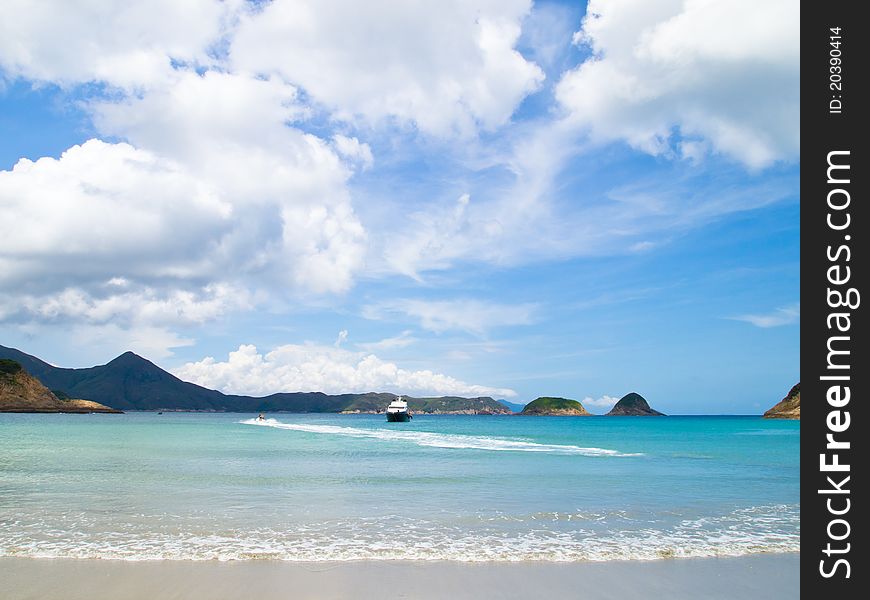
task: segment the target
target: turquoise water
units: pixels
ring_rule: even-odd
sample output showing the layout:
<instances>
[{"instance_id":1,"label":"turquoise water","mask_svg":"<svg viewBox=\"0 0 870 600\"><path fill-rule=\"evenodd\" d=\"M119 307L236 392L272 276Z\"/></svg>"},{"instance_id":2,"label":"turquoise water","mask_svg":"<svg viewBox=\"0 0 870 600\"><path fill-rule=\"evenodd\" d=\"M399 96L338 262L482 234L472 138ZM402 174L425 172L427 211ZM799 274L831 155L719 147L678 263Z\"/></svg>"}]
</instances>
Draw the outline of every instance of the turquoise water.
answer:
<instances>
[{"instance_id":1,"label":"turquoise water","mask_svg":"<svg viewBox=\"0 0 870 600\"><path fill-rule=\"evenodd\" d=\"M240 414L136 413L121 415L0 415L0 555L131 559L276 559L310 561L370 559L527 560L573 561L731 555L799 551L799 423L747 417L592 418L448 416L418 416L410 423L389 424L377 415L277 415L264 424Z\"/></svg>"}]
</instances>

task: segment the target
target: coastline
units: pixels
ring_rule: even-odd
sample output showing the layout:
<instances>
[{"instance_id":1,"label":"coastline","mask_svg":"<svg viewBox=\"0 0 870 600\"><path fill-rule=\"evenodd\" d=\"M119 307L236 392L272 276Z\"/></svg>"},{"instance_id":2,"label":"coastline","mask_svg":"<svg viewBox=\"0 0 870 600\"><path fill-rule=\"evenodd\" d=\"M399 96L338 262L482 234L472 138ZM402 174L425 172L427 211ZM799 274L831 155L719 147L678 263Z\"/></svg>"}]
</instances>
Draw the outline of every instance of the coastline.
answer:
<instances>
[{"instance_id":1,"label":"coastline","mask_svg":"<svg viewBox=\"0 0 870 600\"><path fill-rule=\"evenodd\" d=\"M0 595L7 600L38 598L46 600L135 600L175 598L190 600L253 597L265 600L282 598L353 599L413 598L418 599L455 598L581 598L590 599L665 597L670 599L799 598L799 554L760 554L738 557L566 563L531 562L515 563L483 563L396 561L369 561L305 563L264 560L236 561L131 561L0 557Z\"/></svg>"}]
</instances>

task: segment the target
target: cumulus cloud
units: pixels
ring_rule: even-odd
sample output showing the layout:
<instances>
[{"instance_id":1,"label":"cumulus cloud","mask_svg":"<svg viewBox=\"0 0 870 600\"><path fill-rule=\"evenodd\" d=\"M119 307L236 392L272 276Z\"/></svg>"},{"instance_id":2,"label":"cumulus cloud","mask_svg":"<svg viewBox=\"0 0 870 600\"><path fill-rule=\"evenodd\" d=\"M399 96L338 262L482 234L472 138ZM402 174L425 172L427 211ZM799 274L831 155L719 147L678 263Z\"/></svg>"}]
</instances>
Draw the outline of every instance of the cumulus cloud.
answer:
<instances>
[{"instance_id":1,"label":"cumulus cloud","mask_svg":"<svg viewBox=\"0 0 870 600\"><path fill-rule=\"evenodd\" d=\"M5 242L0 252L0 286L37 296L56 295L71 287L94 295L91 305L106 305L96 287L117 276L164 292L165 300L176 300L205 286L262 289L290 293L333 293L348 290L364 257L365 232L352 207L346 183L350 173L328 143L285 124L305 112L295 102L296 90L280 82L213 72L201 74L177 71L172 85L117 101L94 101L90 106L100 131L128 142L110 143L95 139L69 149L58 158L22 159L9 171L0 171L0 202L5 208L0 230ZM149 306L141 305L140 314L148 315ZM38 318L43 311L30 310L31 317Z\"/></svg>"},{"instance_id":2,"label":"cumulus cloud","mask_svg":"<svg viewBox=\"0 0 870 600\"><path fill-rule=\"evenodd\" d=\"M59 159L44 158L34 163L24 158L10 171L0 172L0 198L6 212L0 230L6 241L0 255L1 281L32 280L34 274L57 276L40 284L58 283L73 277L103 280L120 273L127 277L159 277L179 280L254 275L259 273L291 287L316 292L346 291L361 260L364 234L341 183L343 175L336 163L335 180L309 169L306 177L295 177L303 166L276 164L268 185L255 178L246 187L234 170L225 178L210 178L184 164L123 143L113 144L92 140L65 152ZM312 144L314 153L322 150L328 172L330 155L314 141L301 139L302 146ZM293 183L281 188L282 175ZM269 166L260 162L260 170L267 171Z\"/></svg>"},{"instance_id":3,"label":"cumulus cloud","mask_svg":"<svg viewBox=\"0 0 870 600\"><path fill-rule=\"evenodd\" d=\"M365 231L354 211L347 185L353 163L365 168L373 161L369 147L355 138L337 138L331 143L294 126L309 116L310 109L297 100L297 88L277 78L228 71L224 62L229 35L245 2L198 0L188 3L161 3L146 10L130 6L70 2L50 9L38 4L22 3L14 18L0 23L0 67L4 76L67 86L91 82L105 85L78 89L99 134L112 142L94 139L68 149L57 158L22 159L10 171L0 171L0 203L5 209L0 231L5 241L0 252L0 292L23 294L14 310L4 309L3 318L58 319L50 308L60 300L77 300L62 311L64 319L89 321L112 305L128 301L142 323L152 314L160 322L154 302L177 302L176 313L190 314L182 299L208 289L234 288L247 299L232 306L250 308L250 299L268 291L278 296L345 292L352 284L365 256ZM113 277L146 292L109 295L101 286ZM215 318L224 312L204 311Z\"/></svg>"},{"instance_id":4,"label":"cumulus cloud","mask_svg":"<svg viewBox=\"0 0 870 600\"><path fill-rule=\"evenodd\" d=\"M674 189L619 188L559 205L553 182L577 149L577 127L590 129L595 139L625 139L638 148L701 163L709 152L726 153L754 167L797 153L793 26L798 12L782 1L756 6L723 37L710 25L735 24L738 4L593 2L578 40L592 48L595 57L563 76L555 92L566 118L510 123L519 104L542 86L544 76L535 59L556 75L566 55L547 33L564 18L564 10L540 8L530 15L530 0L454 2L430 4L226 0L157 1L144 8L127 3L71 2L48 4L14 0L0 24L0 77L60 85L91 118L99 136L52 157L22 161L0 175L0 237L0 319L82 323L102 328L110 317L139 329L205 322L259 305L262 299L347 293L363 273L420 275L424 270L449 268L466 259L507 266L542 259L645 249L656 241L655 233L782 198L781 192L741 185L742 197L702 189L693 196ZM385 207L389 194L365 194L388 219L365 228L351 179L386 164L389 185L396 156L375 157L385 132L393 139L408 131L423 159L431 157L430 135L463 142L452 146L436 140L437 148L460 162L483 146L469 139L480 131L504 133L460 176L439 171L419 176L440 180L485 180L492 171L504 171L478 194L463 182L430 202L416 194L397 212ZM482 305L471 301L402 301L368 308L369 316L405 315L430 331L465 330L480 336L492 328L533 323L535 306ZM173 343L186 341L156 334L149 339Z\"/></svg>"},{"instance_id":5,"label":"cumulus cloud","mask_svg":"<svg viewBox=\"0 0 870 600\"><path fill-rule=\"evenodd\" d=\"M4 241L0 254L0 282L6 287L15 284L22 287L55 284L76 276L106 280L120 273L129 276L191 275L199 270L201 260L220 236L231 229L232 208L213 187L193 176L177 163L124 143L111 144L94 139L65 151L60 158L21 159L11 171L0 171L0 203L4 208L4 217L0 222L0 235Z\"/></svg>"},{"instance_id":6,"label":"cumulus cloud","mask_svg":"<svg viewBox=\"0 0 870 600\"><path fill-rule=\"evenodd\" d=\"M68 87L93 81L130 94L171 86L179 70L214 70L232 74L275 75L295 86L302 87L317 105L325 107L335 117L349 121L361 118L374 123L397 121L436 135L472 134L480 127L491 130L507 122L524 97L538 88L545 74L515 49L523 21L531 9L531 0L491 0L401 5L385 1L362 4L346 0L276 0L263 4L238 0L157 0L149 4L98 2L37 3L13 0L3 8L11 16L0 23L0 67L7 77L54 83Z\"/></svg>"},{"instance_id":7,"label":"cumulus cloud","mask_svg":"<svg viewBox=\"0 0 870 600\"><path fill-rule=\"evenodd\" d=\"M730 319L749 323L760 328L769 328L793 324L799 322L800 318L800 303L793 304L778 308L770 313L762 314L747 314L730 317Z\"/></svg>"},{"instance_id":8,"label":"cumulus cloud","mask_svg":"<svg viewBox=\"0 0 870 600\"><path fill-rule=\"evenodd\" d=\"M417 299L401 299L365 307L364 313L367 318L377 319L391 313L400 313L419 320L420 326L427 330L439 333L450 330L459 330L481 335L494 328L507 326L528 325L535 321L538 305L528 303L512 305L495 303L471 299L432 301Z\"/></svg>"},{"instance_id":9,"label":"cumulus cloud","mask_svg":"<svg viewBox=\"0 0 870 600\"><path fill-rule=\"evenodd\" d=\"M706 150L705 145L750 167L760 168L782 159L796 159L799 153L799 7L796 0L773 0L764 2L699 0L647 2L643 0L592 0L575 41L590 48L594 56L563 76L555 94L574 124L588 129L594 138L605 141L620 139L650 154L678 156L697 161Z\"/></svg>"},{"instance_id":10,"label":"cumulus cloud","mask_svg":"<svg viewBox=\"0 0 870 600\"><path fill-rule=\"evenodd\" d=\"M148 3L124 2L33 2L26 0L7 0L3 4L4 17L0 22L0 67L10 76L55 83L66 86L82 82L100 82L119 87L140 89L165 82L173 73L172 61L205 64L213 62L209 55L211 45L217 42L240 4L237 0L222 2L218 0L157 0Z\"/></svg>"},{"instance_id":11,"label":"cumulus cloud","mask_svg":"<svg viewBox=\"0 0 870 600\"><path fill-rule=\"evenodd\" d=\"M234 310L250 309L254 302L247 290L234 288L225 284L210 284L196 291L160 290L139 285L133 286L125 281L121 284L111 279L107 284L88 290L72 287L57 292L40 295L16 295L0 294L0 320L52 322L78 322L92 324L150 325L171 326L201 324L218 318Z\"/></svg>"},{"instance_id":12,"label":"cumulus cloud","mask_svg":"<svg viewBox=\"0 0 870 600\"><path fill-rule=\"evenodd\" d=\"M515 396L516 392L509 389L469 384L449 376L429 370L409 371L366 352L355 352L331 346L304 344L280 346L262 355L254 345L241 345L238 350L229 353L228 360L221 362L211 357L176 368L172 372L181 379L228 393L261 396L279 392L306 391L322 391L328 393L363 393L373 391L391 391L397 393L418 395Z\"/></svg>"},{"instance_id":13,"label":"cumulus cloud","mask_svg":"<svg viewBox=\"0 0 870 600\"><path fill-rule=\"evenodd\" d=\"M347 291L362 263L365 250L365 230L355 214L346 184L350 174L328 142L286 124L304 115L305 109L296 102L296 90L279 81L217 72L204 73L182 72L171 87L139 97L131 97L122 102L100 102L93 105L97 127L107 135L118 136L176 159L197 177L212 184L233 207L234 231L221 239L214 253L246 270L256 271L283 285L319 293Z\"/></svg>"},{"instance_id":14,"label":"cumulus cloud","mask_svg":"<svg viewBox=\"0 0 870 600\"><path fill-rule=\"evenodd\" d=\"M360 117L374 124L393 119L433 135L472 135L478 127L492 130L507 121L523 98L538 87L544 76L539 67L523 58L514 48L521 31L521 24L531 7L530 0L481 0L399 4L387 1L359 3L336 0L276 0L243 16L230 48L230 63L235 70L278 75L303 89L340 119L351 120Z\"/></svg>"}]
</instances>

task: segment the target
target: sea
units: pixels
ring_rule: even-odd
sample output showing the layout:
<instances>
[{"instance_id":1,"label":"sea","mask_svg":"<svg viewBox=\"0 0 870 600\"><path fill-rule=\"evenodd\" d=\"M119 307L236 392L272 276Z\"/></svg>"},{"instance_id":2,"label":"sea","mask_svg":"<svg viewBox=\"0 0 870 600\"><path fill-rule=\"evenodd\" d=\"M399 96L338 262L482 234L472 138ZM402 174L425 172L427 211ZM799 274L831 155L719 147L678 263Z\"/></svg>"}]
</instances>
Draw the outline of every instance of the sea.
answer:
<instances>
[{"instance_id":1,"label":"sea","mask_svg":"<svg viewBox=\"0 0 870 600\"><path fill-rule=\"evenodd\" d=\"M387 423L382 415L274 414L261 423L252 415L221 413L130 413L122 415L0 414L0 556L141 560L220 560L349 561L353 560L578 561L642 560L799 552L799 422L743 417L557 417L418 415L409 423Z\"/></svg>"}]
</instances>

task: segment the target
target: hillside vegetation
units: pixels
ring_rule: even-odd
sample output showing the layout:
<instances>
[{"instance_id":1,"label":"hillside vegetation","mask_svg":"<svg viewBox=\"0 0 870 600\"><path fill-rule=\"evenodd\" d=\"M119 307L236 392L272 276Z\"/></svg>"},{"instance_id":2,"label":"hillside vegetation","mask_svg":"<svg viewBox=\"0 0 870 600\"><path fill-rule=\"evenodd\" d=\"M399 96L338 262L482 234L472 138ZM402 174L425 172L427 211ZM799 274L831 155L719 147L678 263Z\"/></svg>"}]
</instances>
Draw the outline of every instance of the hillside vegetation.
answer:
<instances>
[{"instance_id":1,"label":"hillside vegetation","mask_svg":"<svg viewBox=\"0 0 870 600\"><path fill-rule=\"evenodd\" d=\"M106 412L105 413L119 412L107 406L87 400L79 399L62 399L58 397L35 378L26 372L19 362L8 359L0 359L0 412L79 413Z\"/></svg>"},{"instance_id":2,"label":"hillside vegetation","mask_svg":"<svg viewBox=\"0 0 870 600\"><path fill-rule=\"evenodd\" d=\"M575 400L558 397L539 397L525 406L520 414L525 415L558 416L587 416L591 414L585 409L581 403Z\"/></svg>"}]
</instances>

